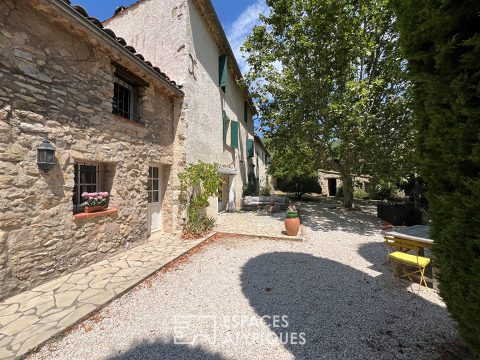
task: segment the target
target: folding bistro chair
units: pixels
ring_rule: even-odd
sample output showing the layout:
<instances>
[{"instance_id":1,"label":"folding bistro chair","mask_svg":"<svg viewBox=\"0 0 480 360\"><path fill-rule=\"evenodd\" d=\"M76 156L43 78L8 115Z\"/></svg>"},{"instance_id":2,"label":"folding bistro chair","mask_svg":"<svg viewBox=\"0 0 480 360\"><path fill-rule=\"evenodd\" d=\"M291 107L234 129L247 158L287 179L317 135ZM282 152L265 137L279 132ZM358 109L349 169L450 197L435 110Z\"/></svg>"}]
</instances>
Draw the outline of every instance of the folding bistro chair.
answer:
<instances>
[{"instance_id":1,"label":"folding bistro chair","mask_svg":"<svg viewBox=\"0 0 480 360\"><path fill-rule=\"evenodd\" d=\"M430 264L430 259L419 255L421 248L414 245L410 240L395 238L391 236L385 236L385 242L387 246L392 252L386 257L392 264L395 275L399 278L406 277L412 281L411 275L419 273L420 277L420 285L424 284L427 288L428 286L425 277L425 268ZM399 267L394 265L396 264L405 265L417 269L413 271L406 271L404 266ZM413 250L416 254L411 254L405 251L411 251Z\"/></svg>"}]
</instances>

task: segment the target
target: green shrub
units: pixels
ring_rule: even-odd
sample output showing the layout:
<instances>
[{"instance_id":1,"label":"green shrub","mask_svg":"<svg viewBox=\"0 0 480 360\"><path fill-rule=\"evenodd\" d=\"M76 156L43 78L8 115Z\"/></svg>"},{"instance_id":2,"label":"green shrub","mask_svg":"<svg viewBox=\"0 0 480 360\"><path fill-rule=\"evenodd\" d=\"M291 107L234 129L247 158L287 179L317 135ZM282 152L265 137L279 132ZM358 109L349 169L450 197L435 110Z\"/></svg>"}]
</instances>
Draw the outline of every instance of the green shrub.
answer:
<instances>
[{"instance_id":1,"label":"green shrub","mask_svg":"<svg viewBox=\"0 0 480 360\"><path fill-rule=\"evenodd\" d=\"M321 193L321 188L319 184L318 179L315 175L311 177L294 177L290 179L278 179L277 185L278 189L284 192L292 193L296 194L299 198L306 193Z\"/></svg>"},{"instance_id":2,"label":"green shrub","mask_svg":"<svg viewBox=\"0 0 480 360\"><path fill-rule=\"evenodd\" d=\"M259 195L258 188L255 184L251 183L250 183L243 185L242 193L242 197L251 196L257 196Z\"/></svg>"},{"instance_id":3,"label":"green shrub","mask_svg":"<svg viewBox=\"0 0 480 360\"><path fill-rule=\"evenodd\" d=\"M398 191L398 188L395 183L387 181L380 179L373 185L369 197L376 200L391 200L395 199Z\"/></svg>"},{"instance_id":4,"label":"green shrub","mask_svg":"<svg viewBox=\"0 0 480 360\"><path fill-rule=\"evenodd\" d=\"M363 189L359 188L355 188L354 191L353 196L354 194L354 199L361 200L367 199L368 197L368 193Z\"/></svg>"},{"instance_id":5,"label":"green shrub","mask_svg":"<svg viewBox=\"0 0 480 360\"><path fill-rule=\"evenodd\" d=\"M264 186L263 186L260 190L259 194L265 196L271 196L272 192L272 189L270 185L268 184Z\"/></svg>"},{"instance_id":6,"label":"green shrub","mask_svg":"<svg viewBox=\"0 0 480 360\"><path fill-rule=\"evenodd\" d=\"M480 358L480 219L479 215L480 183L480 38L479 25L480 1L476 0L457 1L449 0L395 0L401 33L401 40L407 57L410 74L414 88L414 108L418 122L417 152L420 174L428 185L426 195L428 200L431 223L431 235L435 242L433 251L435 263L438 268L439 290L465 341L476 357Z\"/></svg>"},{"instance_id":7,"label":"green shrub","mask_svg":"<svg viewBox=\"0 0 480 360\"><path fill-rule=\"evenodd\" d=\"M179 199L182 206L187 208L188 219L183 228L184 233L188 233L196 235L200 235L213 227L215 220L204 215L205 210L208 206L210 197L218 195L219 189L223 183L222 177L218 174L218 165L199 162L193 165L188 165L183 172L178 175L180 180L180 192Z\"/></svg>"}]
</instances>

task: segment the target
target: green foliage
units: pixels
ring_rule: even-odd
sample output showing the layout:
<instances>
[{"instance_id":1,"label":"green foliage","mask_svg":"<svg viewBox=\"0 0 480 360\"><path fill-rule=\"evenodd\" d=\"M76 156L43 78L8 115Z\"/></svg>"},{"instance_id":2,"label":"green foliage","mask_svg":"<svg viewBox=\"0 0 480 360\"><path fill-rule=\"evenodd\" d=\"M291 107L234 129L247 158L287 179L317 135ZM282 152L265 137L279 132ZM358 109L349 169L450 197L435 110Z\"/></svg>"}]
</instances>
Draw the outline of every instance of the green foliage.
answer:
<instances>
[{"instance_id":1,"label":"green foliage","mask_svg":"<svg viewBox=\"0 0 480 360\"><path fill-rule=\"evenodd\" d=\"M383 179L377 179L373 185L370 194L370 198L377 200L391 200L395 199L397 194L398 188L394 182Z\"/></svg>"},{"instance_id":2,"label":"green foliage","mask_svg":"<svg viewBox=\"0 0 480 360\"><path fill-rule=\"evenodd\" d=\"M261 114L261 127L272 158L272 173L278 177L292 177L309 175L321 168L337 170L341 173L344 186L344 206L352 207L353 191L352 176L363 174L380 175L396 179L413 170L409 166L414 134L412 113L409 109L410 91L399 47L394 14L388 0L266 0L271 12L261 17L262 23L255 28L244 44L250 69L247 79Z\"/></svg>"},{"instance_id":3,"label":"green foliage","mask_svg":"<svg viewBox=\"0 0 480 360\"><path fill-rule=\"evenodd\" d=\"M353 194L355 199L362 200L367 199L368 197L368 193L363 189L359 188L355 188Z\"/></svg>"},{"instance_id":4,"label":"green foliage","mask_svg":"<svg viewBox=\"0 0 480 360\"><path fill-rule=\"evenodd\" d=\"M272 187L268 184L260 188L259 194L265 196L271 196L272 192Z\"/></svg>"},{"instance_id":5,"label":"green foliage","mask_svg":"<svg viewBox=\"0 0 480 360\"><path fill-rule=\"evenodd\" d=\"M188 165L183 172L178 175L180 180L180 192L179 199L182 205L187 208L188 220L184 227L184 232L196 234L200 234L203 232L212 228L215 222L215 220L204 215L205 210L209 204L209 198L218 195L218 191L223 183L222 177L218 174L218 164L208 164L200 161L192 165Z\"/></svg>"},{"instance_id":6,"label":"green foliage","mask_svg":"<svg viewBox=\"0 0 480 360\"><path fill-rule=\"evenodd\" d=\"M417 152L420 174L428 185L427 192L431 222L431 235L435 241L434 252L435 265L440 269L438 275L440 293L453 317L457 321L460 332L475 356L480 358L480 221L479 209L480 189L480 39L479 24L480 2L476 0L459 1L449 0L395 0L400 27L402 44L407 55L409 71L414 87L414 109L418 118Z\"/></svg>"},{"instance_id":7,"label":"green foliage","mask_svg":"<svg viewBox=\"0 0 480 360\"><path fill-rule=\"evenodd\" d=\"M259 195L258 188L255 183L248 183L243 186L242 193L242 197L251 196L257 196Z\"/></svg>"},{"instance_id":8,"label":"green foliage","mask_svg":"<svg viewBox=\"0 0 480 360\"><path fill-rule=\"evenodd\" d=\"M284 179L277 179L277 185L278 189L284 192L294 193L300 198L303 194L308 193L321 193L321 188L318 182L318 176L313 177L309 177L296 177Z\"/></svg>"}]
</instances>

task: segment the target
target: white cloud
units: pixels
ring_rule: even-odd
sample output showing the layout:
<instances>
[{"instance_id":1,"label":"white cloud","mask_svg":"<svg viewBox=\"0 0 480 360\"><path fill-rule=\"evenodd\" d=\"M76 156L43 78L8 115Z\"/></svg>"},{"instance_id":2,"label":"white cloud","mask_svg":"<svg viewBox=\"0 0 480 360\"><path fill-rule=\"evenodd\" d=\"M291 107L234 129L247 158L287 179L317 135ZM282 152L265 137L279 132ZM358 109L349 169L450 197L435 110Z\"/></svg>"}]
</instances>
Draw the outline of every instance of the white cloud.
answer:
<instances>
[{"instance_id":1,"label":"white cloud","mask_svg":"<svg viewBox=\"0 0 480 360\"><path fill-rule=\"evenodd\" d=\"M264 0L258 0L246 8L228 28L227 35L234 54L243 74L247 69L247 64L244 58L244 53L241 52L240 48L249 34L250 34L254 26L260 23L260 14L267 14L268 10L269 9Z\"/></svg>"}]
</instances>

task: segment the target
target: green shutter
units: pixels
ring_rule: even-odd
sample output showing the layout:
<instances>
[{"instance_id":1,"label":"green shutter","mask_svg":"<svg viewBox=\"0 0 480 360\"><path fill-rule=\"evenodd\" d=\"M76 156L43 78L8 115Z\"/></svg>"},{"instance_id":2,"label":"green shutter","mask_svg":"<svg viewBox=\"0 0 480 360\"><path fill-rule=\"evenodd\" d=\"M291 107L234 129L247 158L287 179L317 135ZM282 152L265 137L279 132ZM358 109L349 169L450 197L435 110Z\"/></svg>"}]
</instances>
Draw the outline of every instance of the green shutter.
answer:
<instances>
[{"instance_id":1,"label":"green shutter","mask_svg":"<svg viewBox=\"0 0 480 360\"><path fill-rule=\"evenodd\" d=\"M227 72L228 66L227 55L224 54L219 57L219 85L225 92L225 89L227 84L227 80L228 70Z\"/></svg>"},{"instance_id":2,"label":"green shutter","mask_svg":"<svg viewBox=\"0 0 480 360\"><path fill-rule=\"evenodd\" d=\"M254 157L254 140L252 139L247 139L247 157L251 158Z\"/></svg>"},{"instance_id":3,"label":"green shutter","mask_svg":"<svg viewBox=\"0 0 480 360\"><path fill-rule=\"evenodd\" d=\"M244 119L245 123L248 123L248 103L246 102L244 102Z\"/></svg>"},{"instance_id":4,"label":"green shutter","mask_svg":"<svg viewBox=\"0 0 480 360\"><path fill-rule=\"evenodd\" d=\"M231 147L235 149L238 149L239 131L239 125L237 121L231 121Z\"/></svg>"},{"instance_id":5,"label":"green shutter","mask_svg":"<svg viewBox=\"0 0 480 360\"><path fill-rule=\"evenodd\" d=\"M226 144L227 136L227 118L226 113L227 112L223 111L223 140L224 144Z\"/></svg>"}]
</instances>

